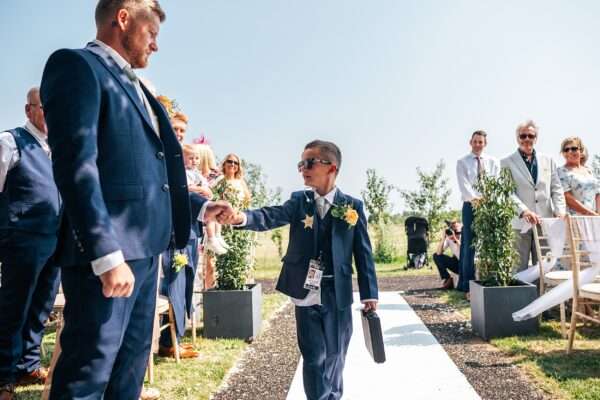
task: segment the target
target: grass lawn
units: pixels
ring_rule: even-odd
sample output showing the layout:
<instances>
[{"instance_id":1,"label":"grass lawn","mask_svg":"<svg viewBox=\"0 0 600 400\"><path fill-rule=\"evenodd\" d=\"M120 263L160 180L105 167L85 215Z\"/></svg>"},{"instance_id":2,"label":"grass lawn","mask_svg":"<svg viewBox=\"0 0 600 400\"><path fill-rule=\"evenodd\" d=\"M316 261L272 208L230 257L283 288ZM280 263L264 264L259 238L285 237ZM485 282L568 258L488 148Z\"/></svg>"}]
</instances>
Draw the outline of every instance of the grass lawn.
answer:
<instances>
[{"instance_id":1,"label":"grass lawn","mask_svg":"<svg viewBox=\"0 0 600 400\"><path fill-rule=\"evenodd\" d=\"M221 339L203 339L201 327L198 331L198 337L195 348L202 354L198 359L190 360L183 360L178 366L174 359L155 357L155 384L151 386L158 388L161 392L161 399L207 399L220 385L225 375L236 362L247 345L243 340ZM264 322L287 300L285 296L277 293L263 296L262 318ZM28 400L39 400L43 388L40 384L18 389L19 399ZM44 338L44 343L49 352L53 349L56 337L55 332L48 332ZM189 332L183 339L183 343L191 343L191 333ZM49 364L51 353L42 360L45 367Z\"/></svg>"}]
</instances>

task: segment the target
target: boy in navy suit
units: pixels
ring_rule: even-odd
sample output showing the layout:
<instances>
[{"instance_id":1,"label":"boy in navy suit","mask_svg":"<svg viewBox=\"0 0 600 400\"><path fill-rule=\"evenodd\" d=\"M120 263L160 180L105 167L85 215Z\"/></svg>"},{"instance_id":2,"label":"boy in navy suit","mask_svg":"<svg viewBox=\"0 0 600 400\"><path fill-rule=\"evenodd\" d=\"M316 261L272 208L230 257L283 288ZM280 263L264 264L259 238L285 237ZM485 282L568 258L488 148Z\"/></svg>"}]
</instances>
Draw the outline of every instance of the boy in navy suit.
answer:
<instances>
[{"instance_id":1,"label":"boy in navy suit","mask_svg":"<svg viewBox=\"0 0 600 400\"><path fill-rule=\"evenodd\" d=\"M263 231L290 224L290 240L276 288L291 298L295 305L298 343L303 359L303 378L305 393L309 400L332 400L341 398L343 391L342 377L345 358L352 331L351 305L353 301L352 280L352 256L354 258L361 301L364 305L365 310L376 310L378 292L375 269L362 202L341 192L335 185L342 159L340 149L333 143L316 139L306 145L297 169L302 173L305 185L314 190L291 193L291 198L282 205L247 211L234 217L232 224L244 229Z\"/></svg>"}]
</instances>

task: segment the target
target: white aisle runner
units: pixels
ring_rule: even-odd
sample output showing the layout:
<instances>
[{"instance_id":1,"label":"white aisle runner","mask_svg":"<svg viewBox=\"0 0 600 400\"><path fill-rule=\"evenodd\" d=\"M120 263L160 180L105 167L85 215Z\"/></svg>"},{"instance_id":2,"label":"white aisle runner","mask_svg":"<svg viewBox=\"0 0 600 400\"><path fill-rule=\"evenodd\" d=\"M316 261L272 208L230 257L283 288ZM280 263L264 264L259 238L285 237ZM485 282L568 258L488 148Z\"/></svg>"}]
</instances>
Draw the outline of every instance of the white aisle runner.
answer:
<instances>
[{"instance_id":1,"label":"white aisle runner","mask_svg":"<svg viewBox=\"0 0 600 400\"><path fill-rule=\"evenodd\" d=\"M361 306L356 292L353 317L354 332L349 346L344 373L344 400L404 400L473 400L481 399L435 338L417 315L401 296L395 292L380 292L378 314L381 320L387 359L384 364L376 364L372 360L365 347L359 310ZM287 397L288 400L305 400L302 382L302 359L300 362Z\"/></svg>"}]
</instances>

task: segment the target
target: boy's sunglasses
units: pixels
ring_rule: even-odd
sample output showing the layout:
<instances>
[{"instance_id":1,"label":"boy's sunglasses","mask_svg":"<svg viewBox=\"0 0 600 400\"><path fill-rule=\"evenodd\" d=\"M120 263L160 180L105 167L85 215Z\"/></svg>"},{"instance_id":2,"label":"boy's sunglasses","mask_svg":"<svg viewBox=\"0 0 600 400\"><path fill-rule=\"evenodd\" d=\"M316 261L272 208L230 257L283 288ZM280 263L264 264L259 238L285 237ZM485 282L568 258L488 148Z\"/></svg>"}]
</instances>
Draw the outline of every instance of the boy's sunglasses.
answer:
<instances>
[{"instance_id":1,"label":"boy's sunglasses","mask_svg":"<svg viewBox=\"0 0 600 400\"><path fill-rule=\"evenodd\" d=\"M298 170L299 171L303 170L302 169L302 168L310 170L315 164L316 163L320 163L326 165L331 165L332 163L331 161L327 160L320 159L314 158L310 158L301 161L297 164Z\"/></svg>"}]
</instances>

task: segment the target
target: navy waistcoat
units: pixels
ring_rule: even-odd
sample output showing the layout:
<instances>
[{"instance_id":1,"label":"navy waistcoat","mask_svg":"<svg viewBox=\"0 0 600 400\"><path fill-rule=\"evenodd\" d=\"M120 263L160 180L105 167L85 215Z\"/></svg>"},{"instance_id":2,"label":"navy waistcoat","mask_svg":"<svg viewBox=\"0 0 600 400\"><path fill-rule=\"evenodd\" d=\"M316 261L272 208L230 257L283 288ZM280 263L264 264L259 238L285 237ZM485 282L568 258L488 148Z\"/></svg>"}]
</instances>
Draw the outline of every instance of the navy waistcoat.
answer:
<instances>
[{"instance_id":1,"label":"navy waistcoat","mask_svg":"<svg viewBox=\"0 0 600 400\"><path fill-rule=\"evenodd\" d=\"M7 174L4 190L0 195L0 230L16 230L49 234L57 233L59 224L60 204L59 194L53 178L52 165L50 158L35 138L26 130L21 127L8 131L13 135L20 157L19 161Z\"/></svg>"},{"instance_id":2,"label":"navy waistcoat","mask_svg":"<svg viewBox=\"0 0 600 400\"><path fill-rule=\"evenodd\" d=\"M330 211L322 219L316 211L316 217L318 218L317 227L318 231L317 252L316 256L321 258L321 261L324 268L324 275L333 275L332 237L332 227L333 221Z\"/></svg>"}]
</instances>

